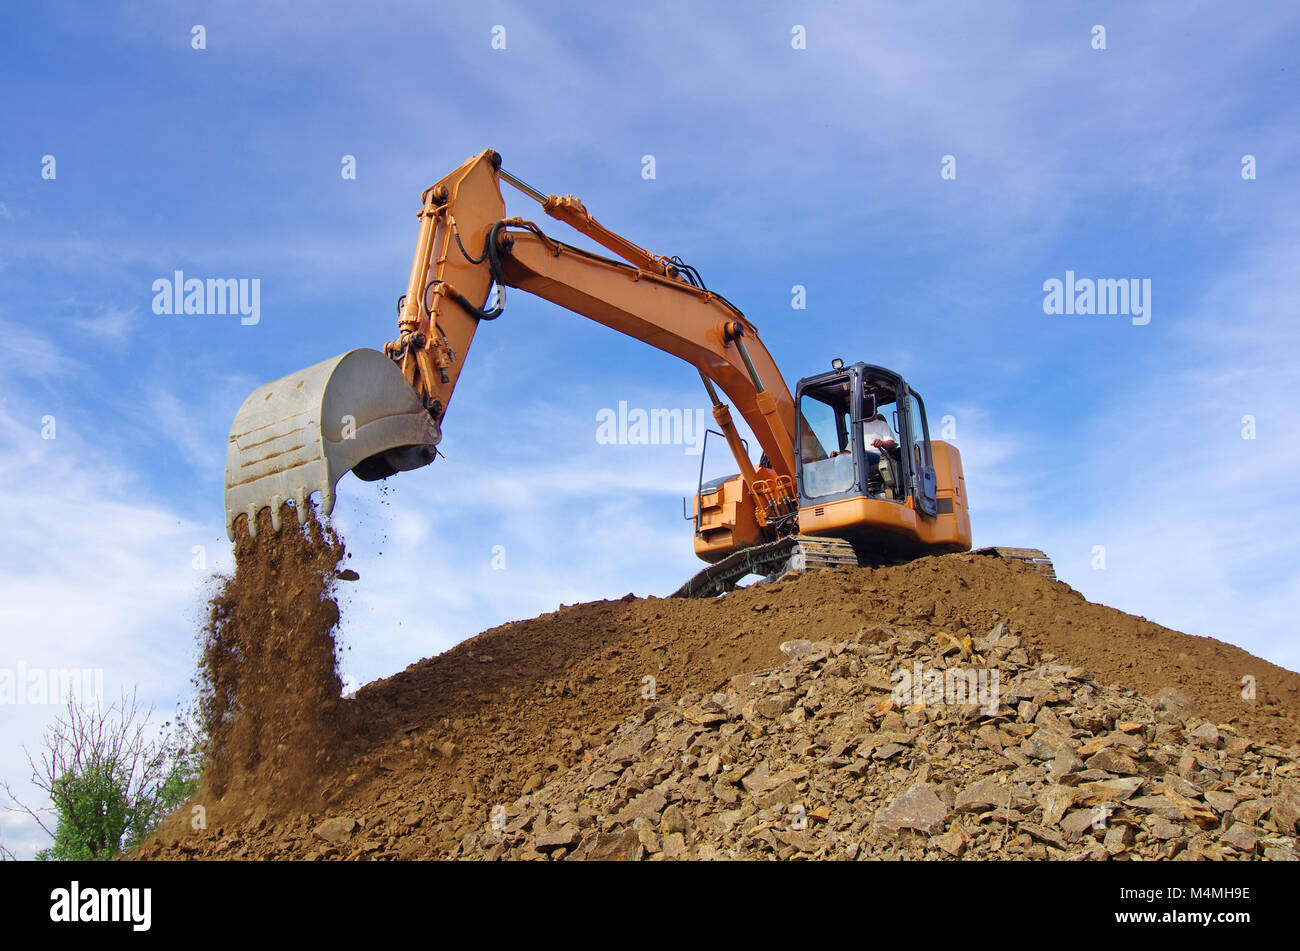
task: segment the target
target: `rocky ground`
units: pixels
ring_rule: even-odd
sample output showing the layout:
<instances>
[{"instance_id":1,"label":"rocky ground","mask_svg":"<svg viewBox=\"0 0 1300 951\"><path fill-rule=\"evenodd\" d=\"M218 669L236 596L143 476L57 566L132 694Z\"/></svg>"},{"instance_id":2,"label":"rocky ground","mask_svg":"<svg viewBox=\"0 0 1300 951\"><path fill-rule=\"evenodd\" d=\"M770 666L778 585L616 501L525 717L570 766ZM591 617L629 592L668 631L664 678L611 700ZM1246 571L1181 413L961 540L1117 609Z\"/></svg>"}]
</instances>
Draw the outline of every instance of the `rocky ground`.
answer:
<instances>
[{"instance_id":1,"label":"rocky ground","mask_svg":"<svg viewBox=\"0 0 1300 951\"><path fill-rule=\"evenodd\" d=\"M289 800L277 794L266 763L199 795L139 853L144 858L390 859L395 858L1085 858L1296 858L1300 677L1219 640L1188 636L1097 604L1019 564L973 555L949 555L891 568L822 570L707 601L627 598L574 606L493 629L337 703L335 738L313 758L310 787Z\"/></svg>"},{"instance_id":2,"label":"rocky ground","mask_svg":"<svg viewBox=\"0 0 1300 951\"><path fill-rule=\"evenodd\" d=\"M1296 860L1300 798L1295 748L1255 742L1203 716L1193 699L1170 687L1151 697L1097 683L1088 671L1031 648L1000 623L984 638L957 640L879 625L841 642L786 641L782 666L737 677L723 690L649 704L581 763L551 778L543 787L498 809L484 830L466 834L452 856L490 859L762 859L976 858L1103 860L1110 858ZM931 682L937 703L901 690L896 672L915 669L950 674L998 670L999 702L945 704L937 680Z\"/></svg>"}]
</instances>

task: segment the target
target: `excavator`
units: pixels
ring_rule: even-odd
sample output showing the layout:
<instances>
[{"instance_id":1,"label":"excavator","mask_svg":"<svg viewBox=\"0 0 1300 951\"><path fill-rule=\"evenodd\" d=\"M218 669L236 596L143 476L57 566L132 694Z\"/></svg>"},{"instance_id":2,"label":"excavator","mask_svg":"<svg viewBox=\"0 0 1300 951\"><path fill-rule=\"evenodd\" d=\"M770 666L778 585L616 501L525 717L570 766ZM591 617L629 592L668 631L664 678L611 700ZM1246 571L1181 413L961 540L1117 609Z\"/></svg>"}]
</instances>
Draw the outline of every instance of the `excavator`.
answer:
<instances>
[{"instance_id":1,"label":"excavator","mask_svg":"<svg viewBox=\"0 0 1300 951\"><path fill-rule=\"evenodd\" d=\"M708 564L674 594L710 598L728 592L749 575L774 577L821 566L884 564L972 548L969 509L960 453L947 442L931 439L922 396L897 373L879 366L833 359L830 370L798 380L793 394L751 321L679 257L656 255L601 225L575 197L544 194L503 169L500 154L485 149L421 193L418 236L406 292L397 300L398 336L379 349L357 348L261 386L248 397L234 418L228 441L225 498L226 530L233 541L240 518L254 534L259 510L269 507L273 529L279 531L286 502L303 522L316 492L324 515L332 513L337 482L348 472L369 482L426 466L435 460L448 407L477 330L504 312L506 287L528 292L679 358L697 369L712 406L713 417L739 471L705 483L702 469L689 513L696 555ZM531 220L506 216L503 181L540 204L543 211L612 253L607 257L556 239ZM1038 550L1002 548L980 552L1026 562L1051 576L1051 562ZM755 461L731 414L733 405L759 444L761 456Z\"/></svg>"}]
</instances>

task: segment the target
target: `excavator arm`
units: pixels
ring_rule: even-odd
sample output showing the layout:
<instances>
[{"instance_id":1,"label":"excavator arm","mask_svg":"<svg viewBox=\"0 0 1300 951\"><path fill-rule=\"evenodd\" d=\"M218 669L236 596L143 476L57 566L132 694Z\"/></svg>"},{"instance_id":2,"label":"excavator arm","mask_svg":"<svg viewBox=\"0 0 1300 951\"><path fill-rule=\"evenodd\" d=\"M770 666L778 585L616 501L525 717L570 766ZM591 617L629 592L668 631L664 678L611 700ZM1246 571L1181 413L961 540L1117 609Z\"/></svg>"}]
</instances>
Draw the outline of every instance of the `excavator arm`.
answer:
<instances>
[{"instance_id":1,"label":"excavator arm","mask_svg":"<svg viewBox=\"0 0 1300 951\"><path fill-rule=\"evenodd\" d=\"M269 506L278 529L281 503L294 499L300 520L306 516L306 499L319 490L326 514L333 508L335 483L349 470L364 479L376 479L432 462L449 404L479 324L501 316L507 286L531 293L682 359L698 370L714 405L713 414L736 459L758 523L775 537L797 512L795 488L795 408L791 392L754 327L729 301L704 287L693 270L678 260L654 255L599 224L576 198L542 194L500 168L500 157L490 149L470 159L422 194L419 234L406 293L399 301L398 337L384 346L384 360L375 350L355 350L263 386L245 401L232 426L227 461L226 522L232 539L237 518L245 513L254 532L257 511ZM616 254L619 259L598 255L552 238L530 220L506 217L500 181L504 180L539 202L544 211ZM718 388L733 403L761 445L768 465L754 467Z\"/></svg>"}]
</instances>

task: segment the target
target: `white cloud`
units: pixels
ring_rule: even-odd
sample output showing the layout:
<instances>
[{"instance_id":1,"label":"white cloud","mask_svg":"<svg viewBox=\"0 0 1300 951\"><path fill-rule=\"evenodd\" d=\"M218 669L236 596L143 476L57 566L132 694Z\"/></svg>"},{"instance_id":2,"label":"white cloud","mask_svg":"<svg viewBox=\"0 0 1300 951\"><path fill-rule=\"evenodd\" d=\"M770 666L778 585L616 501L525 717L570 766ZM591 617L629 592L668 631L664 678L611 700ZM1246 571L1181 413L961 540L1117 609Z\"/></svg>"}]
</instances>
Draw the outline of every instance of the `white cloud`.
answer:
<instances>
[{"instance_id":1,"label":"white cloud","mask_svg":"<svg viewBox=\"0 0 1300 951\"><path fill-rule=\"evenodd\" d=\"M136 311L117 308L109 308L93 316L74 320L72 325L96 340L109 343L119 343L127 337L138 320Z\"/></svg>"},{"instance_id":2,"label":"white cloud","mask_svg":"<svg viewBox=\"0 0 1300 951\"><path fill-rule=\"evenodd\" d=\"M107 703L124 689L138 688L142 701L167 716L184 696L192 667L203 578L229 558L210 532L157 502L133 475L112 464L98 446L61 431L54 440L42 440L39 432L0 408L0 535L7 541L0 555L0 668L102 669ZM0 773L29 804L42 802L27 780L29 770L22 748L37 752L41 734L60 708L47 705L6 707L0 717ZM205 546L206 571L194 568L195 545ZM27 828L22 848L40 836Z\"/></svg>"}]
</instances>

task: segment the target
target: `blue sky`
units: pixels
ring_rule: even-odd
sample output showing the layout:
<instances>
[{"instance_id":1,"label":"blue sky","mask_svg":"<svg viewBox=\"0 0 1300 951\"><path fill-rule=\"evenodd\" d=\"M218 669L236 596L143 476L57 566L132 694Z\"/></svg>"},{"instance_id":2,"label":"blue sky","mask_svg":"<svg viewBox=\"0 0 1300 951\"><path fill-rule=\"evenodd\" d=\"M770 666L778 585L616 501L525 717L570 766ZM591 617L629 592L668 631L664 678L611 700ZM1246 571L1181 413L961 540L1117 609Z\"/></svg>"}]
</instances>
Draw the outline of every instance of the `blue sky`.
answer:
<instances>
[{"instance_id":1,"label":"blue sky","mask_svg":"<svg viewBox=\"0 0 1300 951\"><path fill-rule=\"evenodd\" d=\"M1289 499L1300 467L1295 382L1300 125L1295 107L1300 13L1271 3L857 4L322 4L186 3L6 4L0 27L0 667L102 667L109 696L133 687L165 717L186 694L207 576L231 564L222 524L223 454L231 417L255 385L351 348L391 340L414 245L418 192L472 154L491 146L514 173L546 192L575 193L602 222L658 253L680 254L752 318L791 383L840 357L895 367L924 394L933 426L950 414L965 464L977 544L1034 545L1051 554L1063 579L1091 598L1191 633L1219 637L1293 669L1300 666L1292 616L1300 581ZM693 488L699 459L680 446L604 446L595 441L597 412L618 406L691 409L708 405L692 368L517 290L503 318L481 329L444 427L443 460L379 489L345 481L337 514L362 580L346 591L343 669L353 683L386 675L490 626L578 600L669 592L696 568L679 499ZM260 279L261 320L153 314L151 283L180 269L190 276ZM1151 320L1044 314L1044 282L1070 270L1082 277L1151 280ZM53 707L0 706L0 775L20 784ZM0 813L0 841L27 855L40 841L29 821ZM507 189L508 208L574 240L523 196ZM807 310L791 309L793 285L807 288ZM342 156L356 156L356 180L340 176ZM944 155L956 157L956 179L940 177ZM191 48L193 26L205 27L206 50ZM1093 49L1094 25L1106 27L1106 50ZM1256 178L1242 179L1244 155L1255 156ZM505 27L506 49L492 49L493 27ZM806 49L792 49L793 27L804 26ZM643 156L655 156L655 179L642 178Z\"/></svg>"}]
</instances>

